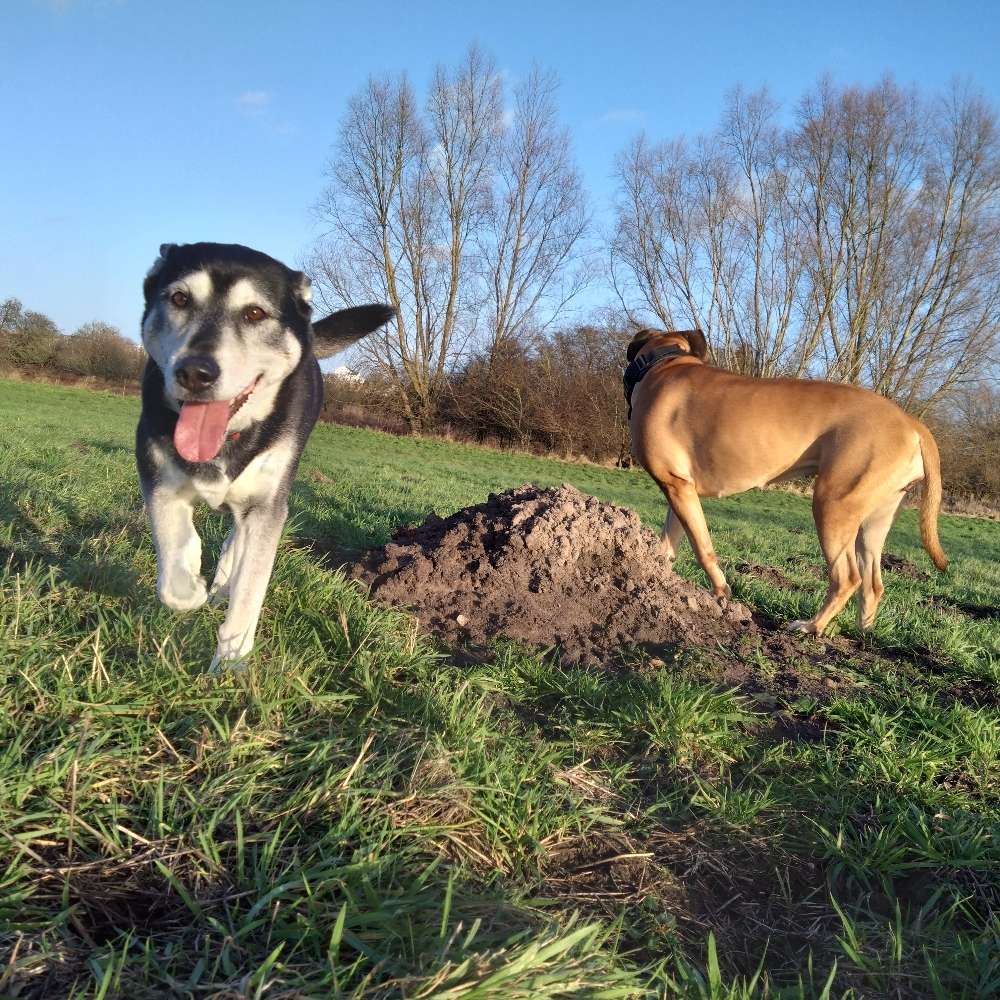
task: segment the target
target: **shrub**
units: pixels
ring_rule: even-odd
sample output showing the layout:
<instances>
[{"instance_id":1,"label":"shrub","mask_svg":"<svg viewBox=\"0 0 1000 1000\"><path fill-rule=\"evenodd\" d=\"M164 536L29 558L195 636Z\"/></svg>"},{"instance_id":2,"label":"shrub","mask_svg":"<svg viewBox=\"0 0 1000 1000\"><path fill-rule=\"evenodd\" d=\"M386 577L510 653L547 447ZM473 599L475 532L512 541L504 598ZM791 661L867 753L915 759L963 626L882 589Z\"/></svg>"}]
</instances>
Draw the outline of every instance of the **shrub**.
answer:
<instances>
[{"instance_id":1,"label":"shrub","mask_svg":"<svg viewBox=\"0 0 1000 1000\"><path fill-rule=\"evenodd\" d=\"M488 355L475 356L452 377L440 416L456 431L479 440L587 457L597 461L622 458L629 450L621 376L626 335L617 330L583 326L546 337L539 337L529 344L507 343Z\"/></svg>"},{"instance_id":2,"label":"shrub","mask_svg":"<svg viewBox=\"0 0 1000 1000\"><path fill-rule=\"evenodd\" d=\"M952 495L985 499L1000 497L1000 392L987 385L964 388L956 397L948 413L931 422L939 446L945 490Z\"/></svg>"},{"instance_id":3,"label":"shrub","mask_svg":"<svg viewBox=\"0 0 1000 1000\"><path fill-rule=\"evenodd\" d=\"M17 300L9 299L0 306L0 365L7 367L27 368L31 369L44 366L51 360L60 335L55 323L44 314L24 309Z\"/></svg>"},{"instance_id":4,"label":"shrub","mask_svg":"<svg viewBox=\"0 0 1000 1000\"><path fill-rule=\"evenodd\" d=\"M389 386L372 377L365 380L331 373L324 376L324 401L320 416L323 421L381 430L400 435L409 434L409 425L393 405L393 395Z\"/></svg>"},{"instance_id":5,"label":"shrub","mask_svg":"<svg viewBox=\"0 0 1000 1000\"><path fill-rule=\"evenodd\" d=\"M55 350L54 367L73 374L94 376L111 380L136 380L141 374L145 356L141 347L121 335L114 327L102 322L92 322L84 325L74 334L61 339Z\"/></svg>"}]
</instances>

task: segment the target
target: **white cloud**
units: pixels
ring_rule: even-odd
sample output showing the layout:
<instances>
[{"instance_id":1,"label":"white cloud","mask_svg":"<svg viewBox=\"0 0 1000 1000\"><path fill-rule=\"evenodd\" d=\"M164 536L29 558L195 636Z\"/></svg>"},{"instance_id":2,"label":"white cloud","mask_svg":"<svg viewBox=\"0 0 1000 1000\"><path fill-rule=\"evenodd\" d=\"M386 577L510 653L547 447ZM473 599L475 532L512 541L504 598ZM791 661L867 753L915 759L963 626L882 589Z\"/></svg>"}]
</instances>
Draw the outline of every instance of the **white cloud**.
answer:
<instances>
[{"instance_id":1,"label":"white cloud","mask_svg":"<svg viewBox=\"0 0 1000 1000\"><path fill-rule=\"evenodd\" d=\"M615 109L610 109L594 119L596 124L636 123L643 120L646 114L641 110L633 108L617 108Z\"/></svg>"},{"instance_id":2,"label":"white cloud","mask_svg":"<svg viewBox=\"0 0 1000 1000\"><path fill-rule=\"evenodd\" d=\"M270 104L272 97L271 92L264 90L250 90L242 92L237 99L237 104L241 111L247 114L256 114Z\"/></svg>"},{"instance_id":3,"label":"white cloud","mask_svg":"<svg viewBox=\"0 0 1000 1000\"><path fill-rule=\"evenodd\" d=\"M285 138L300 134L300 126L293 121L287 120L281 114L280 102L276 102L273 92L263 89L255 89L242 92L234 100L239 113L257 133L268 133L276 137Z\"/></svg>"}]
</instances>

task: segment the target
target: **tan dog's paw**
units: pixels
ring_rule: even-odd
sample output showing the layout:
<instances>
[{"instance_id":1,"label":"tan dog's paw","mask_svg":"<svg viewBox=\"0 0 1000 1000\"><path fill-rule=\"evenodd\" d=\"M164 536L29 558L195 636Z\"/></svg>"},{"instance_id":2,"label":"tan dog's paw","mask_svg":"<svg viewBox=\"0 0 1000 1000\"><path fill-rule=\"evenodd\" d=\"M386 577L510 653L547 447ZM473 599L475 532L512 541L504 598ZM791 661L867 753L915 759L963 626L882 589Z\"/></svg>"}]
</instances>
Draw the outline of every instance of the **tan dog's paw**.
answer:
<instances>
[{"instance_id":1,"label":"tan dog's paw","mask_svg":"<svg viewBox=\"0 0 1000 1000\"><path fill-rule=\"evenodd\" d=\"M713 593L714 598L718 604L723 609L727 609L732 598L732 591L728 584L721 587L714 588Z\"/></svg>"},{"instance_id":2,"label":"tan dog's paw","mask_svg":"<svg viewBox=\"0 0 1000 1000\"><path fill-rule=\"evenodd\" d=\"M809 620L797 620L788 623L784 626L784 630L788 632L796 632L804 634L816 634L815 624Z\"/></svg>"}]
</instances>

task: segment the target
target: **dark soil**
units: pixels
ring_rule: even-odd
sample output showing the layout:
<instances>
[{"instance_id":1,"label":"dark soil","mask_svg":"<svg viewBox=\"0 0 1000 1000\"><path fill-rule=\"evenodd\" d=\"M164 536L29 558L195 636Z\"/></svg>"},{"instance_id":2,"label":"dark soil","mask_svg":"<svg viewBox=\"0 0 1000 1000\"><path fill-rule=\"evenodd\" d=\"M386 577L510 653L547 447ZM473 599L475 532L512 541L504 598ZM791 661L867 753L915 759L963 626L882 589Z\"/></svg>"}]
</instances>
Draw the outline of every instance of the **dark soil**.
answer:
<instances>
[{"instance_id":1,"label":"dark soil","mask_svg":"<svg viewBox=\"0 0 1000 1000\"><path fill-rule=\"evenodd\" d=\"M930 574L922 570L914 563L907 558L884 553L881 558L881 570L888 571L914 581L927 581L931 579Z\"/></svg>"},{"instance_id":2,"label":"dark soil","mask_svg":"<svg viewBox=\"0 0 1000 1000\"><path fill-rule=\"evenodd\" d=\"M488 642L500 636L555 654L563 666L657 669L676 662L679 651L695 651L684 659L684 672L706 683L714 683L759 699L763 709L804 699L823 704L854 689L856 670L879 669L894 654L842 636L820 638L785 631L784 624L734 601L719 603L708 591L668 572L657 535L642 526L637 513L602 502L567 485L554 489L524 485L443 518L432 514L420 525L400 529L384 548L370 550L348 569L352 577L369 585L373 598L416 614L422 628L444 642L457 665L489 660ZM742 562L737 569L782 587L796 586L781 570ZM790 719L793 738L818 738L810 728ZM919 662L931 671L938 664L928 655ZM650 656L645 660L635 658L636 648Z\"/></svg>"},{"instance_id":3,"label":"dark soil","mask_svg":"<svg viewBox=\"0 0 1000 1000\"><path fill-rule=\"evenodd\" d=\"M769 948L778 967L799 967L806 951L815 955L832 936L838 919L825 894L819 862L778 852L770 842L746 836L737 837L696 822L679 828L656 826L638 840L625 832L589 831L585 838L568 838L548 852L545 879L535 892L612 919L625 905L641 909L640 933L628 943L648 962L662 956L662 949L678 939L700 944L711 929L736 968L753 969L763 948ZM790 892L774 892L775 882L792 888Z\"/></svg>"},{"instance_id":4,"label":"dark soil","mask_svg":"<svg viewBox=\"0 0 1000 1000\"><path fill-rule=\"evenodd\" d=\"M785 589L795 589L797 585L786 575L780 570L773 567L743 562L736 565L737 571L742 574L752 576L768 584Z\"/></svg>"},{"instance_id":5,"label":"dark soil","mask_svg":"<svg viewBox=\"0 0 1000 1000\"><path fill-rule=\"evenodd\" d=\"M445 519L432 515L419 526L399 530L384 549L371 551L351 573L370 585L373 598L414 612L423 626L451 644L480 647L498 635L544 649L556 647L563 665L609 665L620 661L622 651L635 646L654 653L682 646L732 650L753 645L760 634L748 608L734 601L719 603L709 592L669 573L657 535L643 527L636 513L600 501L566 485L556 489L527 485L492 496L484 504L463 509Z\"/></svg>"}]
</instances>

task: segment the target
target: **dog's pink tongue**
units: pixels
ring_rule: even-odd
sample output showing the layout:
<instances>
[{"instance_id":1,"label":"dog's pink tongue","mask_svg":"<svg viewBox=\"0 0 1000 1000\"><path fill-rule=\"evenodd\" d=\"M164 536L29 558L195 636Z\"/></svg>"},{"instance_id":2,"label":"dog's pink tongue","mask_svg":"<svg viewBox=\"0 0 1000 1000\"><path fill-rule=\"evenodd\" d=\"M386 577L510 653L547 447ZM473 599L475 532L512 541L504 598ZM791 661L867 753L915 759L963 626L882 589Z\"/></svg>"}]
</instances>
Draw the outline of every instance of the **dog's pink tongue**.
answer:
<instances>
[{"instance_id":1,"label":"dog's pink tongue","mask_svg":"<svg viewBox=\"0 0 1000 1000\"><path fill-rule=\"evenodd\" d=\"M230 404L227 400L219 402L183 402L174 433L174 442L177 452L188 462L208 462L217 455L223 445L230 416Z\"/></svg>"}]
</instances>

